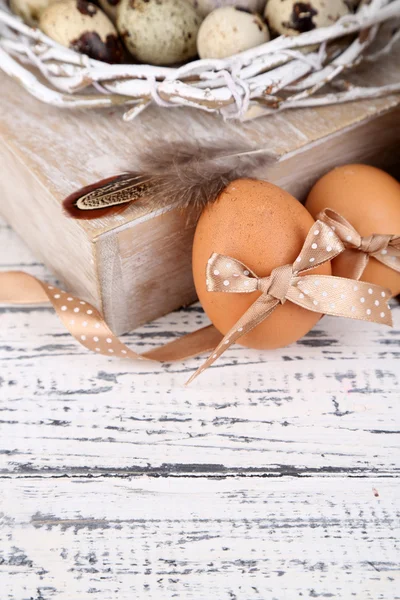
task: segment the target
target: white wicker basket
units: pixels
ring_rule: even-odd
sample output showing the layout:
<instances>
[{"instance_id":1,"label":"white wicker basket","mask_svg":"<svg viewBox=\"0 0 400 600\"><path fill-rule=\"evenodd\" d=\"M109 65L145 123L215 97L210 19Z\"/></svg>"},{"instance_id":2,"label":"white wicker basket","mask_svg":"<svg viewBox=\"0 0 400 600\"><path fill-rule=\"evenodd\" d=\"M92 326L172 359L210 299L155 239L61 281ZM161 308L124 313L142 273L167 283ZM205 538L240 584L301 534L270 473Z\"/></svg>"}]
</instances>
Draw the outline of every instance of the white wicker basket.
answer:
<instances>
[{"instance_id":1,"label":"white wicker basket","mask_svg":"<svg viewBox=\"0 0 400 600\"><path fill-rule=\"evenodd\" d=\"M170 68L136 64L110 65L92 59L61 46L36 29L29 27L9 11L4 0L0 0L0 68L19 81L28 92L44 102L61 107L97 107L129 105L123 119L130 120L152 103L167 107L191 106L206 111L220 113L225 118L251 118L289 108L337 103L364 98L372 98L400 91L400 81L379 87L359 87L343 81L339 76L362 60L374 60L383 54L388 53L400 35L399 31L395 32L377 52L367 53L382 23L400 18L400 0L372 0L369 4L363 3L356 14L345 16L332 26L311 31L295 37L282 36L267 43L223 60L197 60L176 68Z\"/></svg>"}]
</instances>

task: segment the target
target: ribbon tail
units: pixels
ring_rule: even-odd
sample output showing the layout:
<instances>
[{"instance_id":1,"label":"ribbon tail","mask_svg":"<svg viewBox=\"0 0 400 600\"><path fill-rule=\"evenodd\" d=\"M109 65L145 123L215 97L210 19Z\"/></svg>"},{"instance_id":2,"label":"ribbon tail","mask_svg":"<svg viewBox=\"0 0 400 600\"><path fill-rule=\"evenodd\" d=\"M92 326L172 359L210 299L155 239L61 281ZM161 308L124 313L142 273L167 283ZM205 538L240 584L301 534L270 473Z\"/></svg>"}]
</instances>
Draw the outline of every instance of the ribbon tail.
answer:
<instances>
[{"instance_id":1,"label":"ribbon tail","mask_svg":"<svg viewBox=\"0 0 400 600\"><path fill-rule=\"evenodd\" d=\"M211 325L183 336L169 343L142 354L137 353L121 342L118 338L110 329L102 316L94 306L64 291L53 285L49 285L29 274L21 271L0 272L0 303L13 304L36 304L51 303L57 315L71 335L83 346L92 351L110 357L128 358L138 360L148 360L160 362L171 362L188 358L211 350L222 339L222 335Z\"/></svg>"},{"instance_id":2,"label":"ribbon tail","mask_svg":"<svg viewBox=\"0 0 400 600\"><path fill-rule=\"evenodd\" d=\"M397 257L396 254L391 254L383 255L379 253L373 254L372 255L373 258L377 260L381 263L395 271L400 273L400 250Z\"/></svg>"},{"instance_id":3,"label":"ribbon tail","mask_svg":"<svg viewBox=\"0 0 400 600\"><path fill-rule=\"evenodd\" d=\"M23 304L41 304L49 302L49 298L40 281L33 276L21 271L6 271L0 273L0 303Z\"/></svg>"},{"instance_id":4,"label":"ribbon tail","mask_svg":"<svg viewBox=\"0 0 400 600\"><path fill-rule=\"evenodd\" d=\"M187 359L212 350L222 340L223 336L213 325L202 328L178 338L162 346L142 354L146 358L160 362L169 362Z\"/></svg>"},{"instance_id":5,"label":"ribbon tail","mask_svg":"<svg viewBox=\"0 0 400 600\"><path fill-rule=\"evenodd\" d=\"M225 336L202 366L198 368L185 384L187 386L195 379L206 369L210 366L232 345L240 338L251 331L271 314L279 304L279 300L267 294L264 294L255 301Z\"/></svg>"},{"instance_id":6,"label":"ribbon tail","mask_svg":"<svg viewBox=\"0 0 400 600\"><path fill-rule=\"evenodd\" d=\"M388 303L391 295L390 290L374 284L334 276L320 275L308 275L298 278L294 285L289 288L287 295L287 299L296 304L311 311L333 316L338 316L392 326L392 317L390 307Z\"/></svg>"}]
</instances>

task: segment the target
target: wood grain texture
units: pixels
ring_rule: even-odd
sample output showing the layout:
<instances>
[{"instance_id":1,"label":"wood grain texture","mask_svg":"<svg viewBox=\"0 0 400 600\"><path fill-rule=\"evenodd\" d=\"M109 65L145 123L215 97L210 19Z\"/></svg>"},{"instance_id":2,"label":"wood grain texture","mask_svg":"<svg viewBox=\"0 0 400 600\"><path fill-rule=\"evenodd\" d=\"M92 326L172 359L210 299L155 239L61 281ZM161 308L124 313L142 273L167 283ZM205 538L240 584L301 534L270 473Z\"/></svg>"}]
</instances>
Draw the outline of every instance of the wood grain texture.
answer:
<instances>
[{"instance_id":1,"label":"wood grain texture","mask_svg":"<svg viewBox=\"0 0 400 600\"><path fill-rule=\"evenodd\" d=\"M399 487L395 480L373 479L347 479L339 477L317 481L286 478L282 480L260 478L220 480L155 479L143 478L81 480L57 479L3 480L0 507L1 538L0 567L3 600L70 600L150 598L156 600L179 598L198 600L282 600L300 598L379 600L395 600L400 598L398 583L400 564L399 543Z\"/></svg>"},{"instance_id":2,"label":"wood grain texture","mask_svg":"<svg viewBox=\"0 0 400 600\"><path fill-rule=\"evenodd\" d=\"M38 178L21 164L21 157L11 151L4 144L0 144L0 161L2 172L8 175L0 178L0 213L4 214L9 222L17 224L17 232L23 239L34 240L36 258L46 263L51 262L54 272L62 279L66 270L69 274L68 277L70 288L76 294L92 302L97 303L99 293L98 286L97 269L94 258L94 244L81 229L77 228L72 220L60 217L60 207L48 190Z\"/></svg>"},{"instance_id":3,"label":"wood grain texture","mask_svg":"<svg viewBox=\"0 0 400 600\"><path fill-rule=\"evenodd\" d=\"M99 281L105 316L110 327L118 334L133 330L140 324L151 321L163 314L167 314L178 307L192 304L197 299L192 278L191 255L194 232L194 225L189 223L188 215L177 209L173 209L135 222L135 226L122 228L114 233L99 236L97 243Z\"/></svg>"}]
</instances>

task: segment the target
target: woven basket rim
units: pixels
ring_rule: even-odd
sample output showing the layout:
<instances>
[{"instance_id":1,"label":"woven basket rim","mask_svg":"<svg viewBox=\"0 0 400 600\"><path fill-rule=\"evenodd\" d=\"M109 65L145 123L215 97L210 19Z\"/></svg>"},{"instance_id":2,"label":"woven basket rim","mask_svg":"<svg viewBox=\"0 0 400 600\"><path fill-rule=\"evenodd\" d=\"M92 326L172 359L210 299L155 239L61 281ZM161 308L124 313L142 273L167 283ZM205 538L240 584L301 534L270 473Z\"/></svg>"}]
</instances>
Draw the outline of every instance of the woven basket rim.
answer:
<instances>
[{"instance_id":1,"label":"woven basket rim","mask_svg":"<svg viewBox=\"0 0 400 600\"><path fill-rule=\"evenodd\" d=\"M317 93L346 69L360 62L363 53L373 41L381 24L400 16L400 0L372 0L369 5L362 5L356 13L347 15L328 27L319 28L293 37L281 36L255 47L224 59L199 59L174 67L130 63L118 65L110 65L90 58L51 40L38 29L27 25L6 7L6 0L0 0L0 68L17 78L28 91L46 102L60 106L80 106L93 107L117 105L133 105L124 116L127 121L152 103L167 107L190 106L210 112L217 112L228 118L253 117L292 107L323 104L356 99L357 95L343 92L335 96ZM339 54L330 58L327 52L328 42L346 40ZM24 63L37 68L38 77L24 67ZM371 90L371 94L394 92L393 88L386 90ZM311 51L302 53L304 46L313 47ZM364 88L362 98L367 93ZM349 34L356 36L353 40Z\"/></svg>"}]
</instances>

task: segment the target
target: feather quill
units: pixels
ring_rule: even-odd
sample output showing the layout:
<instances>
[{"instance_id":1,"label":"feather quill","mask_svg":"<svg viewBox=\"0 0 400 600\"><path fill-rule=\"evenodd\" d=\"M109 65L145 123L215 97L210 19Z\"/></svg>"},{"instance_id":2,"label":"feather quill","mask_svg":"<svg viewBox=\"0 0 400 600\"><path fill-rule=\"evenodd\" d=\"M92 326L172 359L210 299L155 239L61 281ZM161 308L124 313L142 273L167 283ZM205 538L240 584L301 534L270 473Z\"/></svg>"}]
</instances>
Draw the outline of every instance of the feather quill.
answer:
<instances>
[{"instance_id":1,"label":"feather quill","mask_svg":"<svg viewBox=\"0 0 400 600\"><path fill-rule=\"evenodd\" d=\"M160 142L148 151L143 151L138 157L139 171L126 173L100 181L73 193L64 200L64 208L69 216L80 219L91 219L124 210L133 202L144 197L151 203L155 210L168 205L175 205L185 210L198 214L208 202L213 202L227 185L233 180L244 177L250 177L257 168L266 167L277 160L276 156L265 150L255 150L248 143L236 144L223 143L200 146L196 143L184 142L174 143Z\"/></svg>"}]
</instances>

